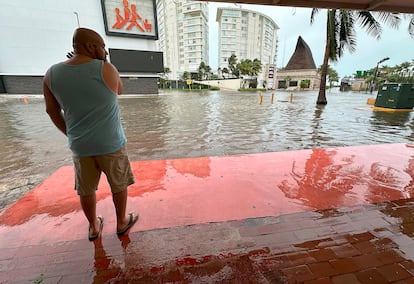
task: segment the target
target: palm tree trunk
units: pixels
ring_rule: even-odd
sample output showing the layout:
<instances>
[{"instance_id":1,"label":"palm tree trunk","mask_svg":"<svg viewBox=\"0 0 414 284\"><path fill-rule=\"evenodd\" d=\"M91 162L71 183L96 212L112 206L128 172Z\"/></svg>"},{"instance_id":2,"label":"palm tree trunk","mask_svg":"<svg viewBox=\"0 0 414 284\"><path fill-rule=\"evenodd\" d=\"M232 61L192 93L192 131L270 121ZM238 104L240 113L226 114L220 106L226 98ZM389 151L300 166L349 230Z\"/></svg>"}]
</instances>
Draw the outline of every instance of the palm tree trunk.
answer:
<instances>
[{"instance_id":1,"label":"palm tree trunk","mask_svg":"<svg viewBox=\"0 0 414 284\"><path fill-rule=\"evenodd\" d=\"M328 17L327 30L325 51L323 63L321 69L321 78L319 91L317 100L316 104L319 105L325 105L327 104L326 93L326 80L327 74L328 64L330 49L330 41L331 43L329 28L329 22L330 20L328 15Z\"/></svg>"},{"instance_id":2,"label":"palm tree trunk","mask_svg":"<svg viewBox=\"0 0 414 284\"><path fill-rule=\"evenodd\" d=\"M327 104L326 93L326 83L327 71L329 55L329 41L327 41L326 46L325 52L324 59L321 70L321 78L319 91L317 100L317 104L320 105L325 105Z\"/></svg>"}]
</instances>

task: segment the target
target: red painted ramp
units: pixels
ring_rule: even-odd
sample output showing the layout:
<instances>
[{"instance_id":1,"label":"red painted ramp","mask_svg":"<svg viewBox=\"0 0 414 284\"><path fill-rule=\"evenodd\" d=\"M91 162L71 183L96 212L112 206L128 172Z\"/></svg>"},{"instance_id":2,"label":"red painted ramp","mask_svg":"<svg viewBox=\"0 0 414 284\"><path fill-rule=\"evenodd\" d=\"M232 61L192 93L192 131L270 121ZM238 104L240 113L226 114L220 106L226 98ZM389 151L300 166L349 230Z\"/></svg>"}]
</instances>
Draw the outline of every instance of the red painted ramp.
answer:
<instances>
[{"instance_id":1,"label":"red painted ramp","mask_svg":"<svg viewBox=\"0 0 414 284\"><path fill-rule=\"evenodd\" d=\"M278 215L296 212L332 208L414 197L414 147L404 144L377 145L324 149L316 149L230 156L148 161L140 161L131 163L137 183L129 187L129 197L128 210L140 212L140 220L130 231L137 231L180 226L184 225ZM62 167L14 204L3 211L0 216L0 248L39 244L47 242L82 239L87 237L87 222L80 208L78 197L73 189L73 167ZM97 195L98 203L96 211L106 219L103 234L116 234L115 215L109 188L105 178L102 178Z\"/></svg>"}]
</instances>

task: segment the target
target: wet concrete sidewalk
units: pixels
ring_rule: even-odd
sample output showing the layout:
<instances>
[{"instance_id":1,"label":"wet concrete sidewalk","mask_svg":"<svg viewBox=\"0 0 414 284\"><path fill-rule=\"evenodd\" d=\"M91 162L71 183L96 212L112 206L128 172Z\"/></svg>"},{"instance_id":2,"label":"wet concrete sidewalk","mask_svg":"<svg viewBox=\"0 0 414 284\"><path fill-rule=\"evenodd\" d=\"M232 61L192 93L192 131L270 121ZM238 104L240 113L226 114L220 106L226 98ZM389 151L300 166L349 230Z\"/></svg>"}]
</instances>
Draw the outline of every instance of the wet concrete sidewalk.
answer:
<instances>
[{"instance_id":1,"label":"wet concrete sidewalk","mask_svg":"<svg viewBox=\"0 0 414 284\"><path fill-rule=\"evenodd\" d=\"M129 210L140 211L141 219L126 236L118 238L115 233L114 211L108 186L103 178L98 193L98 213L104 216L105 222L102 238L92 242L87 241L87 224L72 188L73 175L71 166L62 168L14 204L0 214L0 283L26 283L34 281L41 283L291 283L414 283L414 187L414 148L404 144L379 145L220 157L136 162L132 164L138 182L130 188Z\"/></svg>"}]
</instances>

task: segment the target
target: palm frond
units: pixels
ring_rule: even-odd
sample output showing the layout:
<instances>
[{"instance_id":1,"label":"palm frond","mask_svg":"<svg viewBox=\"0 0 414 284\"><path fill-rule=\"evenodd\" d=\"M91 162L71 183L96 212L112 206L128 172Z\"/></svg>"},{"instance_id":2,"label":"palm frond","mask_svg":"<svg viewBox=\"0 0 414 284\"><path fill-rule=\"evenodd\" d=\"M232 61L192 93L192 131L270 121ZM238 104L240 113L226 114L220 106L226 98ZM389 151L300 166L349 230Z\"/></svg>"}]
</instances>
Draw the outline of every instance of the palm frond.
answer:
<instances>
[{"instance_id":1,"label":"palm frond","mask_svg":"<svg viewBox=\"0 0 414 284\"><path fill-rule=\"evenodd\" d=\"M368 34L375 37L376 39L380 39L381 34L382 32L382 28L380 24L375 18L371 12L367 11L357 11L357 19L360 24L362 28L365 28ZM384 12L379 12L382 13Z\"/></svg>"},{"instance_id":2,"label":"palm frond","mask_svg":"<svg viewBox=\"0 0 414 284\"><path fill-rule=\"evenodd\" d=\"M329 41L329 59L333 61L337 61L338 59L337 52L338 46L336 38L337 32L337 25L336 16L337 10L333 9L329 10L328 9L327 20L327 41Z\"/></svg>"},{"instance_id":3,"label":"palm frond","mask_svg":"<svg viewBox=\"0 0 414 284\"><path fill-rule=\"evenodd\" d=\"M408 27L408 31L411 37L414 37L414 16L413 14L409 15L411 16Z\"/></svg>"},{"instance_id":4,"label":"palm frond","mask_svg":"<svg viewBox=\"0 0 414 284\"><path fill-rule=\"evenodd\" d=\"M373 16L378 19L378 21L382 22L390 27L394 29L397 29L399 26L401 22L401 16L399 13L381 12L372 12Z\"/></svg>"},{"instance_id":5,"label":"palm frond","mask_svg":"<svg viewBox=\"0 0 414 284\"><path fill-rule=\"evenodd\" d=\"M355 51L356 47L356 42L355 21L355 12L348 10L341 10L338 21L339 22L338 39L339 42L338 57L342 57L344 49L347 48L351 53Z\"/></svg>"},{"instance_id":6,"label":"palm frond","mask_svg":"<svg viewBox=\"0 0 414 284\"><path fill-rule=\"evenodd\" d=\"M310 24L311 23L312 25L315 19L316 14L319 13L320 9L316 8L313 8L311 12Z\"/></svg>"}]
</instances>

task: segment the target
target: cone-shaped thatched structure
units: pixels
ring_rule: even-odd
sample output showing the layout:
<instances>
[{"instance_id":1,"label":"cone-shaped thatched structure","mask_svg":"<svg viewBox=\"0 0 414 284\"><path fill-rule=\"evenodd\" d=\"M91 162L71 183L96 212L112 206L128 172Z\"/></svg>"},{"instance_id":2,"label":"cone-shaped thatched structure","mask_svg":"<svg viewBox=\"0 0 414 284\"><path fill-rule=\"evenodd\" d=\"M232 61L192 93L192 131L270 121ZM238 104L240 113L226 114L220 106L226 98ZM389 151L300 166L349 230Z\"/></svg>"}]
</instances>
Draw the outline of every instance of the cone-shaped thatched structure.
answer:
<instances>
[{"instance_id":1,"label":"cone-shaped thatched structure","mask_svg":"<svg viewBox=\"0 0 414 284\"><path fill-rule=\"evenodd\" d=\"M310 49L306 42L303 40L301 36L299 36L298 39L295 51L289 61L285 68L285 70L290 70L311 69L316 69L316 66Z\"/></svg>"},{"instance_id":2,"label":"cone-shaped thatched structure","mask_svg":"<svg viewBox=\"0 0 414 284\"><path fill-rule=\"evenodd\" d=\"M318 88L320 84L320 74L319 74L314 61L311 50L305 41L299 36L295 50L288 63L285 68L277 70L276 81L276 85L278 89L299 90L313 90Z\"/></svg>"}]
</instances>

